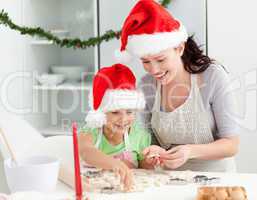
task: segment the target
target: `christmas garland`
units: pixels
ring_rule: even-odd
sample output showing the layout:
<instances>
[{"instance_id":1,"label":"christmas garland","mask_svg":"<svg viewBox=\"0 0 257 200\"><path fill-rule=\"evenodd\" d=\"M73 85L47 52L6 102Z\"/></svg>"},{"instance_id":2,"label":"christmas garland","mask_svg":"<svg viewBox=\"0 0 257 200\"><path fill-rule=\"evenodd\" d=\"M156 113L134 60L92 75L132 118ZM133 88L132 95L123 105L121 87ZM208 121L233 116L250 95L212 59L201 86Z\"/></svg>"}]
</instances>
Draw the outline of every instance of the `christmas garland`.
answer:
<instances>
[{"instance_id":1,"label":"christmas garland","mask_svg":"<svg viewBox=\"0 0 257 200\"><path fill-rule=\"evenodd\" d=\"M3 10L0 13L0 25L3 25L10 28L11 29L20 32L20 34L24 35L28 35L33 37L36 36L40 38L43 38L49 41L51 41L55 44L61 47L71 48L72 46L75 50L76 48L85 49L89 47L92 47L103 42L104 41L108 41L115 38L119 39L121 32L122 31L115 31L111 30L107 31L104 35L97 37L93 37L86 40L81 40L78 38L70 39L64 38L66 39L61 39L55 36L51 33L39 27L33 28L24 26L20 26L12 22L7 13ZM170 4L171 0L163 0L160 2L162 6L166 7Z\"/></svg>"}]
</instances>

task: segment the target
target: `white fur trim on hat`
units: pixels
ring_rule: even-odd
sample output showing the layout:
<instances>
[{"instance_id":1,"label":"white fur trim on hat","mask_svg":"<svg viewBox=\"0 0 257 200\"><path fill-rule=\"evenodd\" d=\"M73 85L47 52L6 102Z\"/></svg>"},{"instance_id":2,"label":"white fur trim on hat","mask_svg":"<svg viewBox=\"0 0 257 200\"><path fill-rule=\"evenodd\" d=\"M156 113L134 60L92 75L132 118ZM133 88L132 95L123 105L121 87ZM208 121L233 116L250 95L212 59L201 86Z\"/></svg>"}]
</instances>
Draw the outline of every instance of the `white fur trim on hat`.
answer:
<instances>
[{"instance_id":1,"label":"white fur trim on hat","mask_svg":"<svg viewBox=\"0 0 257 200\"><path fill-rule=\"evenodd\" d=\"M131 90L119 89L121 90L113 89L108 89L105 93L105 94L99 107L99 108L105 112L117 110L122 109L135 109L139 110L144 109L145 105L145 101L144 94L140 91L135 90Z\"/></svg>"},{"instance_id":2,"label":"white fur trim on hat","mask_svg":"<svg viewBox=\"0 0 257 200\"><path fill-rule=\"evenodd\" d=\"M126 49L129 53L134 55L138 57L142 57L150 54L154 54L158 53L163 50L165 50L172 47L177 47L180 43L185 42L187 41L188 35L186 29L183 25L181 22L179 30L170 32L166 32L150 34L132 35L128 37L128 41L127 44Z\"/></svg>"},{"instance_id":3,"label":"white fur trim on hat","mask_svg":"<svg viewBox=\"0 0 257 200\"><path fill-rule=\"evenodd\" d=\"M89 111L85 119L86 122L86 126L89 128L101 128L105 123L106 125L106 117L105 113L98 110L97 111L93 110L91 111Z\"/></svg>"},{"instance_id":4,"label":"white fur trim on hat","mask_svg":"<svg viewBox=\"0 0 257 200\"><path fill-rule=\"evenodd\" d=\"M145 100L143 92L135 90L121 89L107 89L105 93L100 105L98 109L96 110L93 109L93 96L92 91L90 92L89 97L89 102L91 110L87 115L85 119L86 123L86 126L90 128L99 128L106 124L106 112L113 111L121 109L134 109L139 110L144 109L145 105Z\"/></svg>"}]
</instances>

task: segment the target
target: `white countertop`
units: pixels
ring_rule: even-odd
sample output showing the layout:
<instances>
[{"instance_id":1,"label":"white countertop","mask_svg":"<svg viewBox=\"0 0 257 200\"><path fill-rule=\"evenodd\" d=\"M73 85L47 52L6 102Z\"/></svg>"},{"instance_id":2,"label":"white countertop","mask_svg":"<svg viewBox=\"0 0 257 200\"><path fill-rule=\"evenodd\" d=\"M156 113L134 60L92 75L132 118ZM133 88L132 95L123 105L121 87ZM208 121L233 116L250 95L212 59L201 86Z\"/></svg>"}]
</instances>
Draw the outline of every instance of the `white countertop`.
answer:
<instances>
[{"instance_id":1,"label":"white countertop","mask_svg":"<svg viewBox=\"0 0 257 200\"><path fill-rule=\"evenodd\" d=\"M151 188L148 189L143 192L126 193L106 194L92 193L88 194L90 200L141 200L145 199L150 200L154 200L158 199L163 200L167 199L182 200L193 200L196 198L197 188L201 185L191 184L185 185L173 185ZM246 189L248 196L248 200L257 200L257 191L256 193L257 185L257 174L251 174L229 173L213 173L191 172L195 175L205 175L209 177L220 177L221 179L219 183L215 184L215 186L242 186ZM75 193L68 187L60 182L57 187L55 192L50 194L57 199L64 199L70 196ZM174 172L174 174L180 173L182 172Z\"/></svg>"}]
</instances>

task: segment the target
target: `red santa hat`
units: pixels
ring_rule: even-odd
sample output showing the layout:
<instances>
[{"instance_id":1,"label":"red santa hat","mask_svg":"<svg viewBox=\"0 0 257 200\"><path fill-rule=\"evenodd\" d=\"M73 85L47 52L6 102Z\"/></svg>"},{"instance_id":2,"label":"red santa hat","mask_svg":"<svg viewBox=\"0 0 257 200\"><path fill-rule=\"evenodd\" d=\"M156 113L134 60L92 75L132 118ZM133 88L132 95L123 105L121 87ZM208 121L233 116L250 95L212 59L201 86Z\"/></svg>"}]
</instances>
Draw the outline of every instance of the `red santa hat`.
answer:
<instances>
[{"instance_id":1,"label":"red santa hat","mask_svg":"<svg viewBox=\"0 0 257 200\"><path fill-rule=\"evenodd\" d=\"M134 7L129 14L126 19L123 25L121 37L121 47L119 52L115 52L116 54L115 56L119 62L124 63L128 62L132 56L142 57L149 54L154 54L158 53L163 50L167 49L171 47L176 47L182 42L187 41L188 35L186 30L182 23L174 18L165 8L158 3L153 0L140 0Z\"/></svg>"},{"instance_id":2,"label":"red santa hat","mask_svg":"<svg viewBox=\"0 0 257 200\"><path fill-rule=\"evenodd\" d=\"M102 127L106 122L106 118L105 113L111 111L122 109L143 109L145 105L145 99L143 93L140 91L136 90L136 79L133 73L127 66L120 64L115 64L114 66L101 68L95 76L93 82L93 89L90 95L90 100L91 110L86 117L87 127L97 128L98 127Z\"/></svg>"}]
</instances>

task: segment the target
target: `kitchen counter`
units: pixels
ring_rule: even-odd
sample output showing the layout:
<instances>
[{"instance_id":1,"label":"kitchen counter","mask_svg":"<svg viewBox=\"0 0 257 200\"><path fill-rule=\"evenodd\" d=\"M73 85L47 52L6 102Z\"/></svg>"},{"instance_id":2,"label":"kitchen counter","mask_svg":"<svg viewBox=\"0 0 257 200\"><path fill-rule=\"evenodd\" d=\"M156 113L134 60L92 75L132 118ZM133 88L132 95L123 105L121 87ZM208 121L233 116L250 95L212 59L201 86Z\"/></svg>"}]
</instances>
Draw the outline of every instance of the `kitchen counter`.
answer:
<instances>
[{"instance_id":1,"label":"kitchen counter","mask_svg":"<svg viewBox=\"0 0 257 200\"><path fill-rule=\"evenodd\" d=\"M92 193L88 193L91 200L102 200L106 199L111 200L140 200L144 199L151 200L161 199L166 200L164 199L185 200L192 200L196 199L197 189L200 185L195 184L191 183L186 185L173 185L149 188L142 192L122 193L108 194ZM257 186L257 174L251 174L229 173L211 173L193 172L189 172L193 175L205 175L209 177L221 177L220 182L212 185L219 186L242 186L246 189L248 196L248 200L257 200L257 194L256 190ZM74 193L70 188L60 182L57 187L55 192L50 195L58 199L64 199L70 196ZM174 175L182 173L180 172L173 171Z\"/></svg>"}]
</instances>

